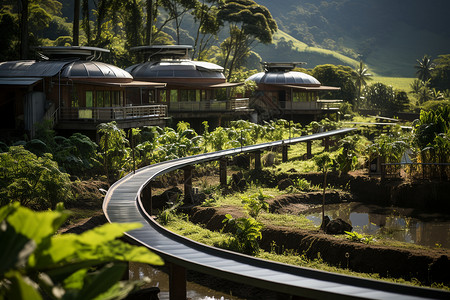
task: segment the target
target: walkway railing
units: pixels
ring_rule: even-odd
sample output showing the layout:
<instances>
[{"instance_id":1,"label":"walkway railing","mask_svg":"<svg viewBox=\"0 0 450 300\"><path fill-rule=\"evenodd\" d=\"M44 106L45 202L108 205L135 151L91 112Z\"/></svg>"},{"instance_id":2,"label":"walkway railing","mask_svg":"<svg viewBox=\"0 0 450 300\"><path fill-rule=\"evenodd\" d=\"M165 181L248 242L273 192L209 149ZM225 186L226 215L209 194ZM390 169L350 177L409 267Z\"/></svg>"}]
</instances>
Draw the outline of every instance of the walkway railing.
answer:
<instances>
[{"instance_id":1,"label":"walkway railing","mask_svg":"<svg viewBox=\"0 0 450 300\"><path fill-rule=\"evenodd\" d=\"M197 155L164 162L148 166L126 176L111 186L106 195L103 205L103 210L109 222L138 222L142 224L142 228L131 231L125 234L134 241L152 250L161 256L170 266L171 274L170 299L186 299L186 284L179 281L185 278L186 268L221 278L277 292L283 295L291 295L304 297L308 299L401 299L405 300L422 299L450 299L450 293L435 289L421 288L341 275L268 261L204 245L188 239L167 230L159 225L152 216L147 213L144 207L148 206L143 200L145 188L154 178L171 171L195 164L216 160L226 156L233 156L241 153L256 152L273 147L285 146L290 144L328 138L332 136L352 132L354 128L344 128L290 139Z\"/></svg>"}]
</instances>

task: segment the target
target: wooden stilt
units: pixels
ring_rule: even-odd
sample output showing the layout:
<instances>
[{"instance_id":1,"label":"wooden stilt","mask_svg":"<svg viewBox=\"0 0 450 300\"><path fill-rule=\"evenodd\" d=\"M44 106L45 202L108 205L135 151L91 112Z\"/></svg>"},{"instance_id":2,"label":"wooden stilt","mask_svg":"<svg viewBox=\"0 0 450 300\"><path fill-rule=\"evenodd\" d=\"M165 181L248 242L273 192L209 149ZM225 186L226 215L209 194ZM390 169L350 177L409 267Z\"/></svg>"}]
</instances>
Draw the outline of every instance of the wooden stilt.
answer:
<instances>
[{"instance_id":1,"label":"wooden stilt","mask_svg":"<svg viewBox=\"0 0 450 300\"><path fill-rule=\"evenodd\" d=\"M186 282L186 269L176 264L172 263L168 264L169 270L169 300L186 300L187 293Z\"/></svg>"},{"instance_id":2,"label":"wooden stilt","mask_svg":"<svg viewBox=\"0 0 450 300\"><path fill-rule=\"evenodd\" d=\"M219 164L220 172L220 184L224 186L227 184L227 159L226 157L222 157L219 161L220 165Z\"/></svg>"}]
</instances>

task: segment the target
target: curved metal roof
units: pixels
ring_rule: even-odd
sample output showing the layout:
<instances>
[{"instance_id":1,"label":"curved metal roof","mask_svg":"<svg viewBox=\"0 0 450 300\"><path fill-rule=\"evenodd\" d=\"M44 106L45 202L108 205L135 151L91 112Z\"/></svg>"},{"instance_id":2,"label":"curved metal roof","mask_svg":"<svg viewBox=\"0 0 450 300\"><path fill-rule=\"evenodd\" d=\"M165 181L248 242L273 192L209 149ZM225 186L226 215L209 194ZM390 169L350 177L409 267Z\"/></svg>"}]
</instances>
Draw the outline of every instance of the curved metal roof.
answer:
<instances>
[{"instance_id":1,"label":"curved metal roof","mask_svg":"<svg viewBox=\"0 0 450 300\"><path fill-rule=\"evenodd\" d=\"M321 84L317 79L310 75L300 72L292 71L287 72L261 72L251 76L246 80L251 80L256 82L258 84L282 84L303 85L313 85L317 86Z\"/></svg>"},{"instance_id":2,"label":"curved metal roof","mask_svg":"<svg viewBox=\"0 0 450 300\"><path fill-rule=\"evenodd\" d=\"M118 67L106 63L93 61L67 60L45 60L43 61L28 60L24 61L16 61L0 62L0 77L23 77L27 78L34 77L52 77L61 72L61 78L73 78L82 79L94 78L99 79L103 78L108 79L123 79L132 80L133 78L128 72Z\"/></svg>"},{"instance_id":3,"label":"curved metal roof","mask_svg":"<svg viewBox=\"0 0 450 300\"><path fill-rule=\"evenodd\" d=\"M116 79L133 79L130 73L116 66L101 62L93 61L76 61L64 68L61 74L61 77L66 78L94 78L101 79L99 78Z\"/></svg>"},{"instance_id":4,"label":"curved metal roof","mask_svg":"<svg viewBox=\"0 0 450 300\"><path fill-rule=\"evenodd\" d=\"M158 78L206 78L225 79L222 67L213 63L188 60L164 60L160 61L153 61L134 65L127 68L125 70L131 73L133 77L137 79Z\"/></svg>"},{"instance_id":5,"label":"curved metal roof","mask_svg":"<svg viewBox=\"0 0 450 300\"><path fill-rule=\"evenodd\" d=\"M73 62L73 60L65 61L45 61L25 60L20 61L8 61L0 63L0 77L52 77L59 73L65 66Z\"/></svg>"}]
</instances>

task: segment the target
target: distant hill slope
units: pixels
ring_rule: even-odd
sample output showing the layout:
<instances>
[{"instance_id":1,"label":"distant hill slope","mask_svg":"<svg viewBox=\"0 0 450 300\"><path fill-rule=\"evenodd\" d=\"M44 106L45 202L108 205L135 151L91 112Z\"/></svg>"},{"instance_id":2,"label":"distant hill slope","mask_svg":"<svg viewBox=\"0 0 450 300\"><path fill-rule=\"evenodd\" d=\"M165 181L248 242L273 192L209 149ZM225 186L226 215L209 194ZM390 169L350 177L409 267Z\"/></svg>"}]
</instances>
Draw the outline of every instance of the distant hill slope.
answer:
<instances>
[{"instance_id":1,"label":"distant hill slope","mask_svg":"<svg viewBox=\"0 0 450 300\"><path fill-rule=\"evenodd\" d=\"M281 32L274 38L278 39L286 33L285 40L289 36L310 47L297 47L300 52L299 57L308 58L313 51L316 58L325 57L336 59L350 66L361 58L375 73L386 76L414 76L414 67L417 59L421 58L426 54L434 58L441 54L450 54L450 31L448 27L448 20L450 9L450 0L431 0L427 1L415 0L380 0L372 1L350 0L332 0L328 1L318 0L282 0L278 1L266 0L256 0L256 2L267 7L277 21ZM259 51L264 61L271 57L264 51ZM336 55L331 52L325 53L323 49L333 50L342 54L343 56ZM308 61L308 68L314 67L315 63Z\"/></svg>"},{"instance_id":2,"label":"distant hill slope","mask_svg":"<svg viewBox=\"0 0 450 300\"><path fill-rule=\"evenodd\" d=\"M274 36L274 44L270 46L259 44L255 49L256 52L261 55L263 61L270 61L274 62L287 61L304 62L307 64L303 68L312 69L314 66L324 64L333 64L346 65L355 68L359 63L359 61L332 50L315 47L311 47L279 29ZM278 45L280 41L291 42L293 47L296 51L282 51L274 45Z\"/></svg>"}]
</instances>

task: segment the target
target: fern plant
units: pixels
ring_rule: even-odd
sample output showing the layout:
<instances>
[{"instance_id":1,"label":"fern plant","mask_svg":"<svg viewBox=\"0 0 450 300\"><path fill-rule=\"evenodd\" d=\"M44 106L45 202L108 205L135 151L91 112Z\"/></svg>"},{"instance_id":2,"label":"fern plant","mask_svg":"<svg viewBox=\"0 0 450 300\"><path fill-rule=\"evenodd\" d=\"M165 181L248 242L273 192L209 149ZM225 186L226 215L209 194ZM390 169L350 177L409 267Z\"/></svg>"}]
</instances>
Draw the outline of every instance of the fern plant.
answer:
<instances>
[{"instance_id":1,"label":"fern plant","mask_svg":"<svg viewBox=\"0 0 450 300\"><path fill-rule=\"evenodd\" d=\"M229 225L233 234L228 241L228 243L223 245L225 247L235 251L240 252L245 254L254 255L258 253L260 248L259 245L259 241L262 237L261 230L263 228L263 224L260 223L253 218L241 218L235 219L229 214L224 215L226 218L222 221L225 225Z\"/></svg>"},{"instance_id":2,"label":"fern plant","mask_svg":"<svg viewBox=\"0 0 450 300\"><path fill-rule=\"evenodd\" d=\"M257 217L261 211L268 211L269 207L269 205L266 201L266 199L271 198L271 197L272 196L263 194L262 190L260 188L259 192L248 197L246 196L241 197L242 199L242 204L244 204L244 208L248 211L249 215L254 218L258 218Z\"/></svg>"}]
</instances>

